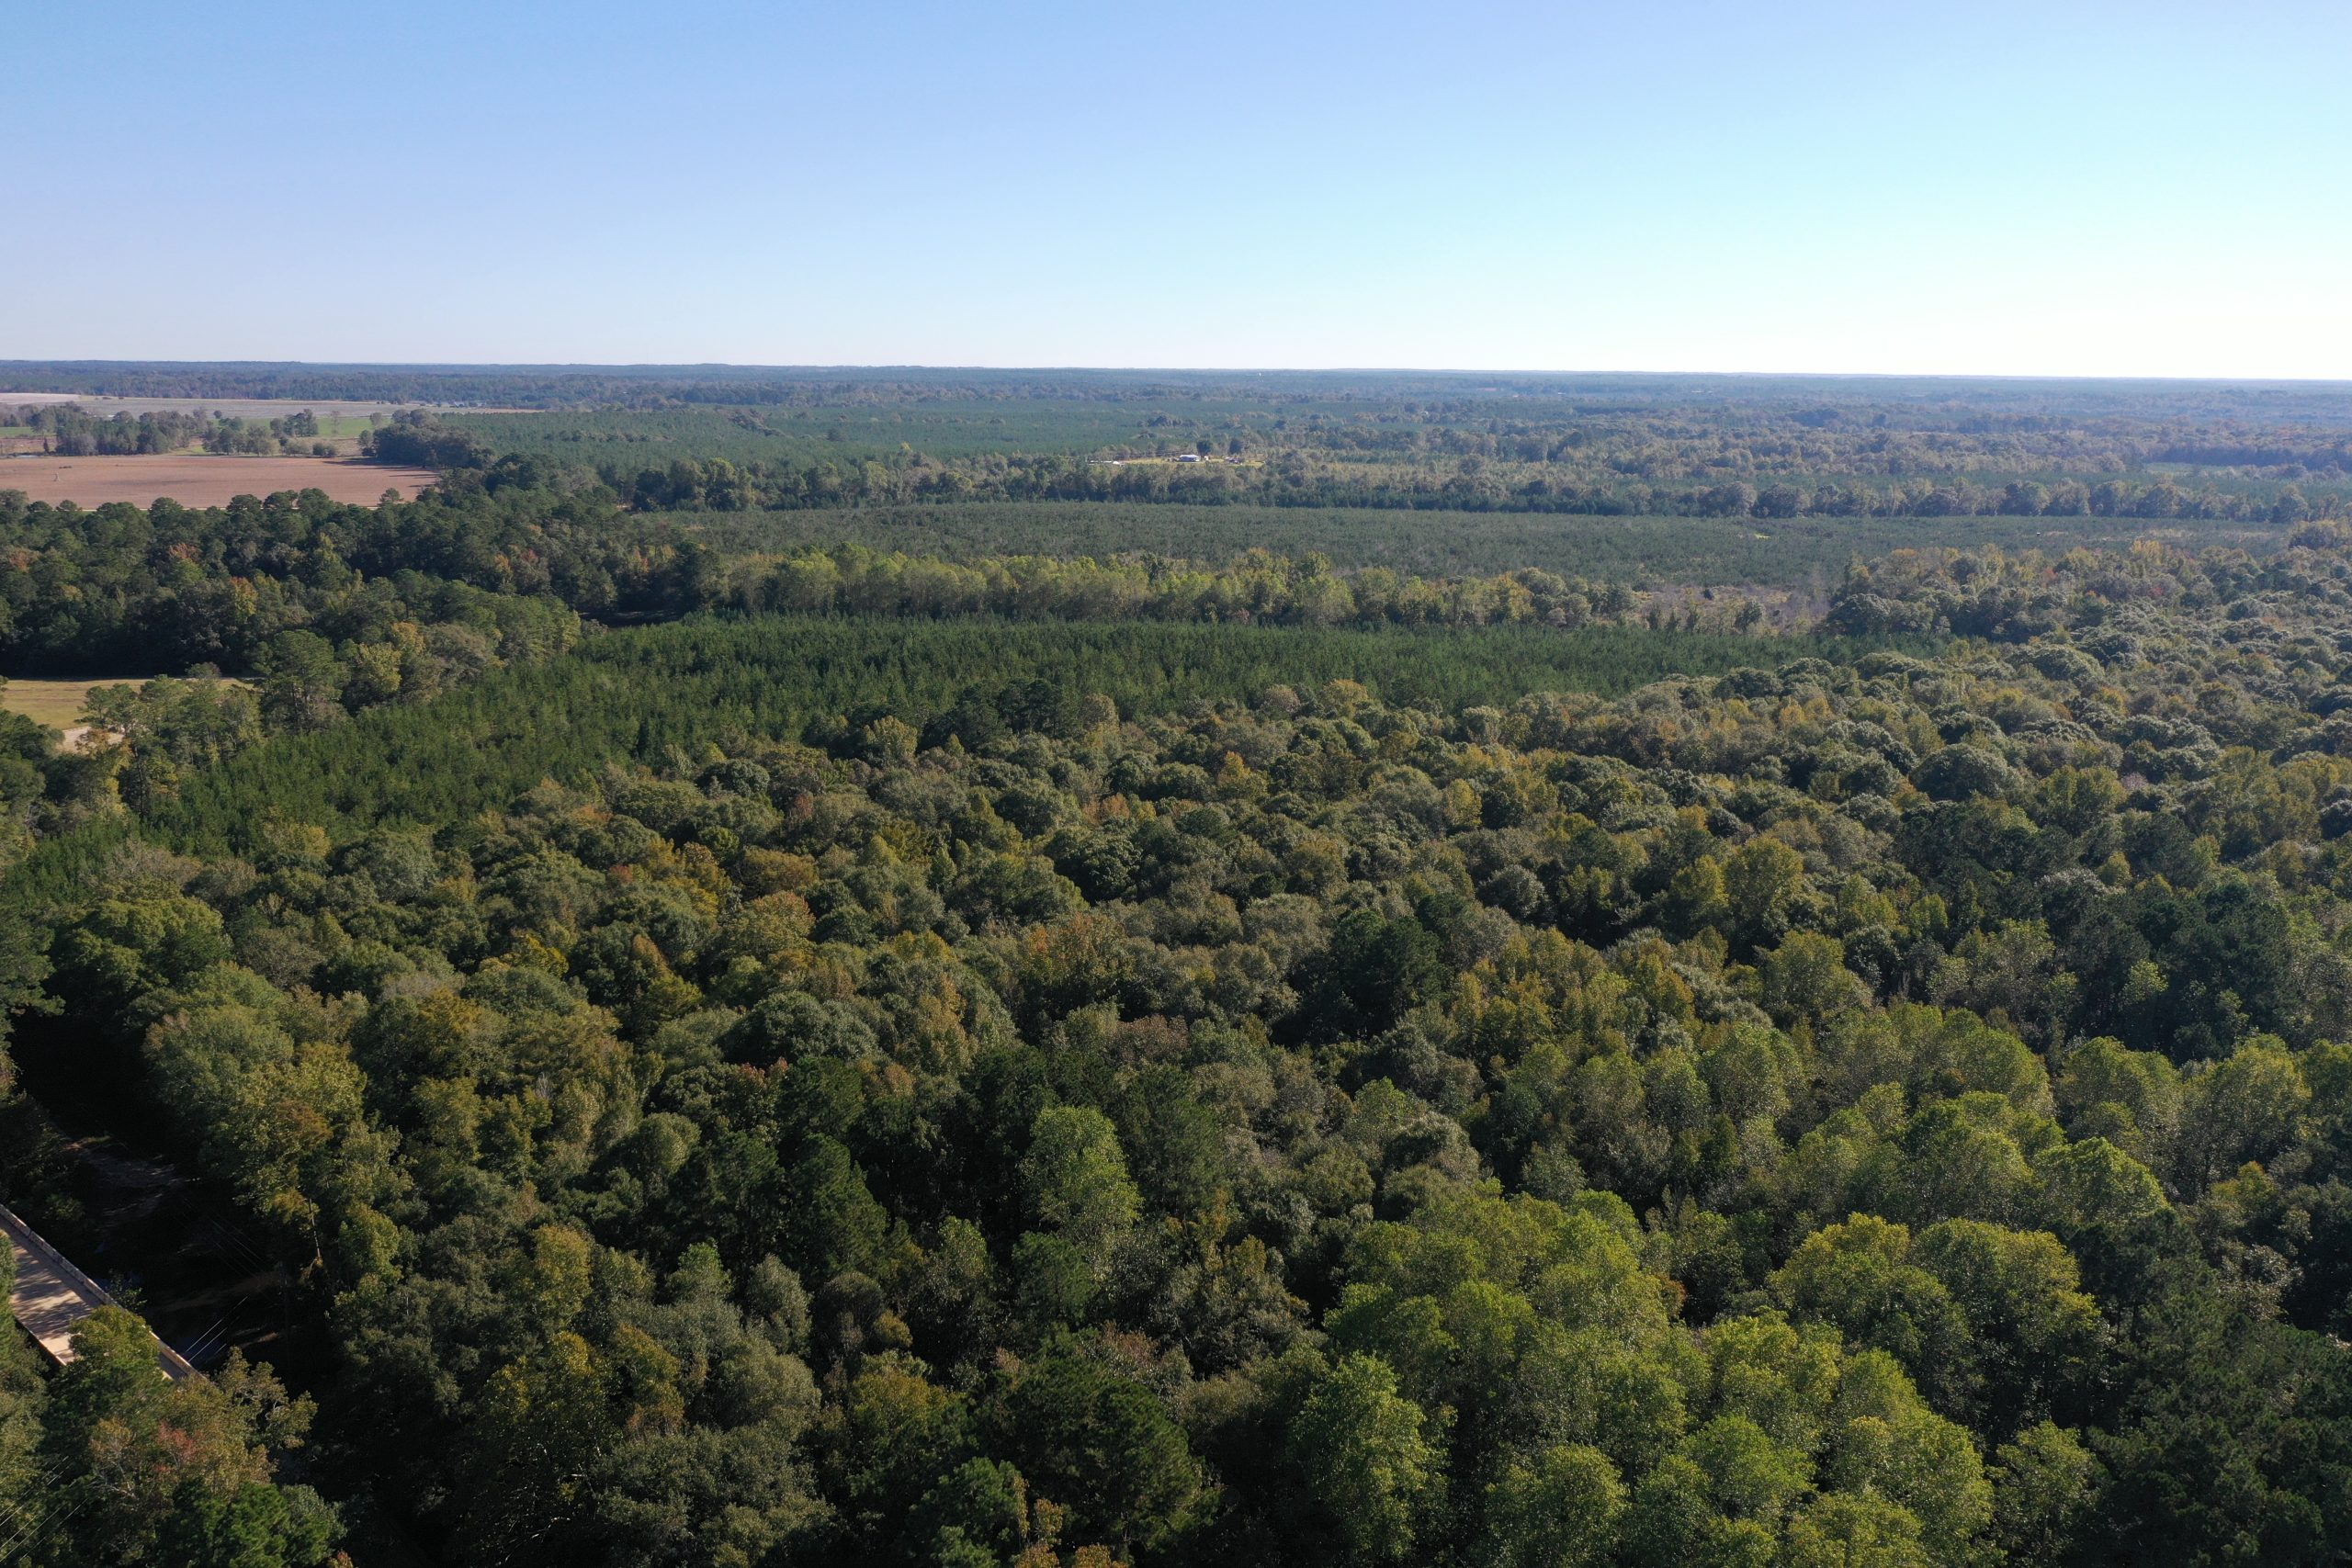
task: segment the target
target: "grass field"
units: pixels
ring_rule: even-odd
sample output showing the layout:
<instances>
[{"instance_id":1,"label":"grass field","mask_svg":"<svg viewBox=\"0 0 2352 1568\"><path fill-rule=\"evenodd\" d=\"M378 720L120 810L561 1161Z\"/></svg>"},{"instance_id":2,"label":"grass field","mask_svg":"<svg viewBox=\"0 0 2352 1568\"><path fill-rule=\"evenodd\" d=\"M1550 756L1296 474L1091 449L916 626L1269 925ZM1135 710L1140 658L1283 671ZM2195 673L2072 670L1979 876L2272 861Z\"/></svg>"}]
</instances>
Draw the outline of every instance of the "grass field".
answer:
<instances>
[{"instance_id":1,"label":"grass field","mask_svg":"<svg viewBox=\"0 0 2352 1568\"><path fill-rule=\"evenodd\" d=\"M1098 558L1133 552L1221 562L1257 546L1291 557L1320 552L1343 568L1383 566L1422 575L1482 575L1530 567L1600 581L1802 587L1818 574L1833 584L1851 557L1875 558L1903 547L2066 548L2158 537L2189 546L2233 546L2257 551L2277 547L2284 533L2261 525L2092 517L1820 518L1765 520L1109 502L1006 502L733 514L680 513L673 520L725 549L784 553L845 543L959 559L1012 553Z\"/></svg>"},{"instance_id":2,"label":"grass field","mask_svg":"<svg viewBox=\"0 0 2352 1568\"><path fill-rule=\"evenodd\" d=\"M87 508L119 501L142 506L165 497L191 506L220 505L238 495L260 495L317 488L341 502L373 502L389 488L411 497L436 478L429 470L374 466L342 459L196 455L192 456L63 457L22 456L0 458L0 490L17 489L35 501L73 502Z\"/></svg>"},{"instance_id":3,"label":"grass field","mask_svg":"<svg viewBox=\"0 0 2352 1568\"><path fill-rule=\"evenodd\" d=\"M87 726L82 723L89 694L96 688L125 684L142 687L151 677L142 675L121 675L90 679L0 678L0 711L20 714L45 727L61 731L67 750L78 748L86 738ZM240 686L243 682L231 679L227 683Z\"/></svg>"},{"instance_id":4,"label":"grass field","mask_svg":"<svg viewBox=\"0 0 2352 1568\"><path fill-rule=\"evenodd\" d=\"M0 709L23 715L45 726L63 729L78 723L90 691L99 687L122 683L143 684L147 676L130 675L87 680L8 678L0 692Z\"/></svg>"},{"instance_id":5,"label":"grass field","mask_svg":"<svg viewBox=\"0 0 2352 1568\"><path fill-rule=\"evenodd\" d=\"M87 728L81 719L90 691L99 687L120 684L143 685L148 676L119 676L96 679L7 679L0 691L0 710L19 714L62 734L67 750L76 749L86 738Z\"/></svg>"}]
</instances>

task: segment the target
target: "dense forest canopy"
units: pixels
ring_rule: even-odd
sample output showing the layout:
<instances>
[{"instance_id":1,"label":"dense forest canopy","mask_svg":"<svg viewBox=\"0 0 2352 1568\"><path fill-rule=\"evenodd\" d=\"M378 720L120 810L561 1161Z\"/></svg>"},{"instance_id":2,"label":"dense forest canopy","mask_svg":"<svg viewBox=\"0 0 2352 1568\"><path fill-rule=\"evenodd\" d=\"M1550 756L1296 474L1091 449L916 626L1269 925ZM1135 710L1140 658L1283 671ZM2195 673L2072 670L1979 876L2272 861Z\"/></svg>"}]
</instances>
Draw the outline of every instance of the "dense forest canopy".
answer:
<instances>
[{"instance_id":1,"label":"dense forest canopy","mask_svg":"<svg viewBox=\"0 0 2352 1568\"><path fill-rule=\"evenodd\" d=\"M2351 395L2302 390L2272 406L2158 394L2057 412L2030 392L1979 402L1987 384L1953 383L1945 400L1908 399L1859 383L1824 383L1815 401L1758 400L1675 382L1594 397L1541 385L1505 389L1466 381L1433 395L1391 382L1338 382L1281 393L1231 384L1080 397L1055 389L871 388L854 397L820 382L789 403L729 407L685 401L652 410L619 408L448 416L492 449L593 467L601 481L638 507L726 510L913 502L1107 501L1756 518L1987 515L2297 522L2340 507L2352 479Z\"/></svg>"},{"instance_id":2,"label":"dense forest canopy","mask_svg":"<svg viewBox=\"0 0 2352 1568\"><path fill-rule=\"evenodd\" d=\"M1982 383L771 372L523 369L442 384L548 414L404 416L378 434L431 447L439 486L368 508L292 493L209 510L0 503L0 670L174 674L98 692L81 750L22 718L0 724L8 874L0 886L0 1194L76 1250L109 1242L85 1195L90 1106L190 1174L283 1279L269 1359L165 1386L129 1313L94 1317L66 1370L0 1343L0 1529L44 1563L314 1564L330 1559L563 1564L1666 1564L2332 1563L2352 1547L2352 530L2339 518L2349 419L2334 389ZM1807 517L1803 567L1764 570L1702 544L1789 519L1659 514L1745 474L1863 496L2043 493L2032 526L1959 550L1914 513ZM1039 474L1091 475L1094 449L883 448L858 420L982 434L981 406L1042 429L1084 439L1124 423L1239 487L1222 502L993 501ZM58 390L383 396L427 368L78 367ZM1531 476L1577 485L1639 447L1656 458L1638 539L1589 510L1530 559ZM1284 548L1285 502L1241 494L1293 455L1301 499L1364 486L1320 550ZM1422 489L1502 474L1423 520L1456 554L1396 558L1375 530ZM896 512L809 504L763 524L776 487L855 470ZM1166 548L1157 516L1265 529ZM900 492L948 473L998 486L947 506Z\"/></svg>"}]
</instances>

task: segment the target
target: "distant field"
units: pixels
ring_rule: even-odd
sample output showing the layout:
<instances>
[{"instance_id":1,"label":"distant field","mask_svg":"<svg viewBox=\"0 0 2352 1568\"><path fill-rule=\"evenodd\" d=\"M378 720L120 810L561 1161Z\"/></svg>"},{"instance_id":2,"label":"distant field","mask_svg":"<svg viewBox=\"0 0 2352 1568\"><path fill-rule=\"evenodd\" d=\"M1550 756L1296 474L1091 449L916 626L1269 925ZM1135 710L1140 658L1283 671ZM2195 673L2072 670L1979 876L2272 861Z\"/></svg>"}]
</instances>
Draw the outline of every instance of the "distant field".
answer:
<instances>
[{"instance_id":1,"label":"distant field","mask_svg":"<svg viewBox=\"0 0 2352 1568\"><path fill-rule=\"evenodd\" d=\"M390 488L410 497L436 479L430 470L377 466L339 459L198 455L195 456L62 457L24 456L0 458L0 490L20 490L34 501L72 501L87 508L119 501L144 506L161 497L193 506L220 505L240 494L260 495L317 488L339 502L373 502Z\"/></svg>"},{"instance_id":2,"label":"distant field","mask_svg":"<svg viewBox=\"0 0 2352 1568\"><path fill-rule=\"evenodd\" d=\"M1006 553L1099 558L1128 552L1220 562L1257 546L1291 557L1319 552L1344 568L1382 566L1422 575L1481 575L1530 567L1602 581L1803 586L1818 573L1832 583L1852 556L1874 558L1903 547L2066 548L2155 537L2192 547L2227 545L2260 551L2277 547L2284 533L2265 525L2095 517L1819 518L1765 520L1114 502L1002 502L731 514L678 513L674 521L728 549L786 552L844 543L963 559Z\"/></svg>"},{"instance_id":3,"label":"distant field","mask_svg":"<svg viewBox=\"0 0 2352 1568\"><path fill-rule=\"evenodd\" d=\"M49 392L21 392L0 389L0 407L26 407L74 404L96 415L107 418L118 412L209 412L216 415L249 419L278 418L311 410L323 422L332 416L366 420L369 414L388 414L400 409L436 406L380 400L172 397L120 397Z\"/></svg>"},{"instance_id":4,"label":"distant field","mask_svg":"<svg viewBox=\"0 0 2352 1568\"><path fill-rule=\"evenodd\" d=\"M20 714L47 728L61 731L65 750L79 750L88 741L89 727L81 721L90 691L104 686L122 684L144 685L146 676L119 676L92 680L7 679L0 694L0 710Z\"/></svg>"},{"instance_id":5,"label":"distant field","mask_svg":"<svg viewBox=\"0 0 2352 1568\"><path fill-rule=\"evenodd\" d=\"M126 684L143 687L151 676L119 675L92 679L5 678L5 686L0 686L0 710L22 715L45 727L62 731L65 749L77 750L86 742L90 728L81 721L91 691L101 687ZM242 685L244 682L231 680L228 684Z\"/></svg>"},{"instance_id":6,"label":"distant field","mask_svg":"<svg viewBox=\"0 0 2352 1568\"><path fill-rule=\"evenodd\" d=\"M66 680L8 678L0 693L0 710L20 714L51 728L65 729L77 725L91 690L108 685L126 684L143 685L147 676L118 676L91 680Z\"/></svg>"}]
</instances>

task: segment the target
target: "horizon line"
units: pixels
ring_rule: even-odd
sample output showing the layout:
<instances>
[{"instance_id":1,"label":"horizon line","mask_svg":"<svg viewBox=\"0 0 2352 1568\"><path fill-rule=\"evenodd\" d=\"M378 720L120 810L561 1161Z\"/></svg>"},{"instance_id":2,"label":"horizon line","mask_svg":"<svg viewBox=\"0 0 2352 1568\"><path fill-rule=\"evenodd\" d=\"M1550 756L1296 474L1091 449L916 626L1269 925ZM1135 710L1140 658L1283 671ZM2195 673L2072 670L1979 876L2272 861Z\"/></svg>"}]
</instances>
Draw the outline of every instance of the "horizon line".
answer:
<instances>
[{"instance_id":1,"label":"horizon line","mask_svg":"<svg viewBox=\"0 0 2352 1568\"><path fill-rule=\"evenodd\" d=\"M1393 376L1653 378L1685 378L1756 380L1927 380L2031 382L2152 382L2197 384L2352 387L2352 377L2018 371L1621 368L1530 368L1428 366L1222 366L953 364L910 361L861 363L780 363L720 360L564 360L175 359L28 357L0 359L0 370L138 369L328 369L402 371L675 372L876 373L893 371L1052 375L1273 376Z\"/></svg>"}]
</instances>

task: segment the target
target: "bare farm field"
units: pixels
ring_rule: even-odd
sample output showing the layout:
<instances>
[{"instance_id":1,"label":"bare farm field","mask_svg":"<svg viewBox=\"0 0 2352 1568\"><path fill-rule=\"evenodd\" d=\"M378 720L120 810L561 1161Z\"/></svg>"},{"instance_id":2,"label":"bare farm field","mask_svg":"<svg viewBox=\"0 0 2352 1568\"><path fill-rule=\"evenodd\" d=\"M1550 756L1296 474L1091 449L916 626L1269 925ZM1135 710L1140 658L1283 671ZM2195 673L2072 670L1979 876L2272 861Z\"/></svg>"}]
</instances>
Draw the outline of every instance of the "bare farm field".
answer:
<instances>
[{"instance_id":1,"label":"bare farm field","mask_svg":"<svg viewBox=\"0 0 2352 1568\"><path fill-rule=\"evenodd\" d=\"M390 489L412 498L437 477L429 470L314 457L192 455L188 456L119 456L72 457L21 456L0 458L0 490L21 490L31 501L74 502L86 508L120 501L142 506L164 497L190 506L220 505L238 495L261 495L314 488L343 502L373 502Z\"/></svg>"}]
</instances>

